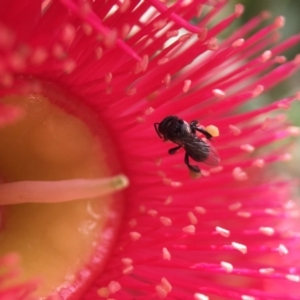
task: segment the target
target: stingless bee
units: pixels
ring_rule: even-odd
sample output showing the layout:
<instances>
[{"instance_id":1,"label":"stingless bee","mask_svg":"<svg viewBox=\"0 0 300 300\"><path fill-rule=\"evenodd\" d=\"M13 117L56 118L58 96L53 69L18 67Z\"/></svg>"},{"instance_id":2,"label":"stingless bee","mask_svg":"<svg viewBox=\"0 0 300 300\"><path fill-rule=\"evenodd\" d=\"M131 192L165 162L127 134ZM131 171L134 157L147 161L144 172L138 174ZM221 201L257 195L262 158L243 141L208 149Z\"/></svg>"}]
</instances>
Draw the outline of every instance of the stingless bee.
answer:
<instances>
[{"instance_id":1,"label":"stingless bee","mask_svg":"<svg viewBox=\"0 0 300 300\"><path fill-rule=\"evenodd\" d=\"M220 162L220 159L217 152L214 147L205 142L200 138L196 135L196 131L202 133L209 141L213 136L209 132L202 128L197 126L199 121L194 120L189 123L181 119L176 116L168 116L159 123L154 124L155 129L159 137L166 141L169 140L179 145L168 150L168 153L171 155L175 154L177 150L183 147L185 151L184 161L188 168L193 172L200 173L200 169L198 166L190 164L189 159L190 157L194 160L198 162L202 162L211 166L218 166Z\"/></svg>"}]
</instances>

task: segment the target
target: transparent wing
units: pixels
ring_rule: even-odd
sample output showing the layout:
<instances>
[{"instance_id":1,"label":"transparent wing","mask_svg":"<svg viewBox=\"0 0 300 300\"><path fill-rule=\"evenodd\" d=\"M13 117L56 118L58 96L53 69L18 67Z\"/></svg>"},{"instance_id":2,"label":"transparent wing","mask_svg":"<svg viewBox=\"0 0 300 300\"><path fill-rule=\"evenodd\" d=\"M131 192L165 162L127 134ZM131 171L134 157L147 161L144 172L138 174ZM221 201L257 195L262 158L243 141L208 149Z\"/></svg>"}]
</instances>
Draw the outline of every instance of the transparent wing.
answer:
<instances>
[{"instance_id":1,"label":"transparent wing","mask_svg":"<svg viewBox=\"0 0 300 300\"><path fill-rule=\"evenodd\" d=\"M220 158L216 149L211 145L209 145L207 144L209 149L209 153L208 157L202 162L204 163L211 166L218 166L220 163Z\"/></svg>"},{"instance_id":2,"label":"transparent wing","mask_svg":"<svg viewBox=\"0 0 300 300\"><path fill-rule=\"evenodd\" d=\"M193 159L211 166L218 166L220 162L220 158L218 153L216 149L210 144L206 142L205 142L201 139L194 137L189 136L187 137L183 137L181 140L184 146L184 147L191 157Z\"/></svg>"}]
</instances>

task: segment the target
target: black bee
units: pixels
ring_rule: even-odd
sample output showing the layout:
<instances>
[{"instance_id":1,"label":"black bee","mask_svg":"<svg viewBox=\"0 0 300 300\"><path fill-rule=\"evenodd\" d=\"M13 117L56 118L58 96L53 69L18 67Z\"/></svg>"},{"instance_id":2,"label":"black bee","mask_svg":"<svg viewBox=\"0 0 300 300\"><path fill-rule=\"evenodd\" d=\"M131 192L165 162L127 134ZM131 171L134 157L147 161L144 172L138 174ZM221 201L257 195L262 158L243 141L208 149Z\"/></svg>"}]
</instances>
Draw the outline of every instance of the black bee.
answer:
<instances>
[{"instance_id":1,"label":"black bee","mask_svg":"<svg viewBox=\"0 0 300 300\"><path fill-rule=\"evenodd\" d=\"M184 162L191 171L199 173L201 169L197 166L189 164L189 157L198 162L202 162L212 166L216 166L220 164L220 159L216 150L211 146L206 143L200 138L196 135L196 131L201 132L209 141L213 136L208 132L200 127L197 127L198 121L194 120L189 123L181 119L176 116L168 116L162 120L162 122L154 124L155 129L159 137L166 141L167 139L179 145L168 150L168 153L171 155L175 154L177 150L178 150L182 147L184 148L185 152Z\"/></svg>"}]
</instances>

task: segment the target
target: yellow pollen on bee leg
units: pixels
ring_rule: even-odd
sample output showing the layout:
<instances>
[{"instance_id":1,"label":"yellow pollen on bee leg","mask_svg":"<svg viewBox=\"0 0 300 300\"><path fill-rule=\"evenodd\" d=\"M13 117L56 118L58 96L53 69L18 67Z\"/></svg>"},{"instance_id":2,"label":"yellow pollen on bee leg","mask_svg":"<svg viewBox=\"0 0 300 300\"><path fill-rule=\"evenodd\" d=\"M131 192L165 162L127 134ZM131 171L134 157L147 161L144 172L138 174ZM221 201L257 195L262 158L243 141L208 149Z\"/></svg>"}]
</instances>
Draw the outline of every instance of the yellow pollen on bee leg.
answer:
<instances>
[{"instance_id":1,"label":"yellow pollen on bee leg","mask_svg":"<svg viewBox=\"0 0 300 300\"><path fill-rule=\"evenodd\" d=\"M206 127L205 130L214 137L220 136L219 135L219 131L218 127L217 127L213 125L210 125Z\"/></svg>"},{"instance_id":2,"label":"yellow pollen on bee leg","mask_svg":"<svg viewBox=\"0 0 300 300\"><path fill-rule=\"evenodd\" d=\"M201 177L203 175L199 172L195 172L191 170L189 170L189 174L192 179L197 179Z\"/></svg>"}]
</instances>

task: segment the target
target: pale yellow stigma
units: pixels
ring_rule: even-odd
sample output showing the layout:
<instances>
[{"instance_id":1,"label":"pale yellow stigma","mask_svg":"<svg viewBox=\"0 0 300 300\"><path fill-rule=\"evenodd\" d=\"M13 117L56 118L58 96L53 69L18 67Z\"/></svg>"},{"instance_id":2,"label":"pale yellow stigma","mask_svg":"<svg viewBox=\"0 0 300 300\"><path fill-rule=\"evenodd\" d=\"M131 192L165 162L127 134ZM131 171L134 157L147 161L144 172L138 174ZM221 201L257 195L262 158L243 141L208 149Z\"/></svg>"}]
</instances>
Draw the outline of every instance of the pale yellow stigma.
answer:
<instances>
[{"instance_id":1,"label":"pale yellow stigma","mask_svg":"<svg viewBox=\"0 0 300 300\"><path fill-rule=\"evenodd\" d=\"M17 182L0 184L0 205L4 205L24 203L53 203L64 202L94 197L98 197L112 194L125 188L129 185L129 181L127 177L121 174L116 176L98 179L79 179L56 181L21 181Z\"/></svg>"}]
</instances>

